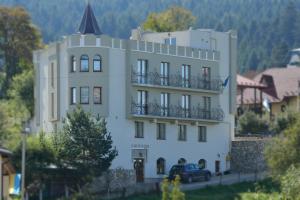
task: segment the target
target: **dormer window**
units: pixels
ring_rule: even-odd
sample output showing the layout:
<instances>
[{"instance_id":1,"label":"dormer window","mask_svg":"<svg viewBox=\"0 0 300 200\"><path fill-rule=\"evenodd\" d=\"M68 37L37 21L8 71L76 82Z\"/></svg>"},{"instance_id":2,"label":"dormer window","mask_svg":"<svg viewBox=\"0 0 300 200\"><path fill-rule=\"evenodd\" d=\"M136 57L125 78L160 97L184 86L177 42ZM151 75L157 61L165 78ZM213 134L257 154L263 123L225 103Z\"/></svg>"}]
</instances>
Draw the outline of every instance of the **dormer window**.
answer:
<instances>
[{"instance_id":1,"label":"dormer window","mask_svg":"<svg viewBox=\"0 0 300 200\"><path fill-rule=\"evenodd\" d=\"M80 60L81 62L80 71L83 72L88 72L89 70L89 57L86 55L82 55Z\"/></svg>"},{"instance_id":2,"label":"dormer window","mask_svg":"<svg viewBox=\"0 0 300 200\"><path fill-rule=\"evenodd\" d=\"M101 58L99 55L95 55L93 59L93 71L96 72L101 72L102 71L102 67Z\"/></svg>"}]
</instances>

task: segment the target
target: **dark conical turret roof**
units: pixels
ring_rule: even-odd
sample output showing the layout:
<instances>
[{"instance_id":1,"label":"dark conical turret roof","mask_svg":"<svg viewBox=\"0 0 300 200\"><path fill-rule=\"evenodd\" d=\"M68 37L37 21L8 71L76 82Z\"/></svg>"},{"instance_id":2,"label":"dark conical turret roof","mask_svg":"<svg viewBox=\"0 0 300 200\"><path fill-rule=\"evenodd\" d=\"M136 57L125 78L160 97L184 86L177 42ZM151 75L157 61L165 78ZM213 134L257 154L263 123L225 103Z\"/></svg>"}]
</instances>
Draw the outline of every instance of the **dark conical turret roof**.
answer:
<instances>
[{"instance_id":1,"label":"dark conical turret roof","mask_svg":"<svg viewBox=\"0 0 300 200\"><path fill-rule=\"evenodd\" d=\"M83 16L82 19L79 29L79 32L82 34L90 34L101 35L102 33L98 25L97 21L95 17L92 9L89 3L88 3Z\"/></svg>"}]
</instances>

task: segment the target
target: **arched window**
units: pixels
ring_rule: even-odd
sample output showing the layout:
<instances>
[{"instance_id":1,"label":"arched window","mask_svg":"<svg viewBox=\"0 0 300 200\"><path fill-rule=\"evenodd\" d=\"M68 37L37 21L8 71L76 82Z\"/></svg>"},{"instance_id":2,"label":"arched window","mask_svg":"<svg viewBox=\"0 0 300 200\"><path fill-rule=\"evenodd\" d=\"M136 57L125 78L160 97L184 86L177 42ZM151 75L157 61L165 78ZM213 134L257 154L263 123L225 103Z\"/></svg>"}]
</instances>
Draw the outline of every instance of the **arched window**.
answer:
<instances>
[{"instance_id":1,"label":"arched window","mask_svg":"<svg viewBox=\"0 0 300 200\"><path fill-rule=\"evenodd\" d=\"M181 158L178 160L178 164L182 164L182 165L186 164L186 159L182 158Z\"/></svg>"},{"instance_id":2,"label":"arched window","mask_svg":"<svg viewBox=\"0 0 300 200\"><path fill-rule=\"evenodd\" d=\"M201 159L198 161L198 165L200 169L205 169L206 167L206 160L205 159Z\"/></svg>"},{"instance_id":3,"label":"arched window","mask_svg":"<svg viewBox=\"0 0 300 200\"><path fill-rule=\"evenodd\" d=\"M101 72L102 71L102 67L101 58L99 55L95 55L93 59L93 71L96 72Z\"/></svg>"},{"instance_id":4,"label":"arched window","mask_svg":"<svg viewBox=\"0 0 300 200\"><path fill-rule=\"evenodd\" d=\"M71 72L76 72L76 57L75 56L71 56Z\"/></svg>"},{"instance_id":5,"label":"arched window","mask_svg":"<svg viewBox=\"0 0 300 200\"><path fill-rule=\"evenodd\" d=\"M159 158L157 161L157 174L165 174L165 159L163 158Z\"/></svg>"},{"instance_id":6,"label":"arched window","mask_svg":"<svg viewBox=\"0 0 300 200\"><path fill-rule=\"evenodd\" d=\"M89 57L86 55L82 55L80 60L81 62L80 71L83 72L88 72L89 70Z\"/></svg>"}]
</instances>

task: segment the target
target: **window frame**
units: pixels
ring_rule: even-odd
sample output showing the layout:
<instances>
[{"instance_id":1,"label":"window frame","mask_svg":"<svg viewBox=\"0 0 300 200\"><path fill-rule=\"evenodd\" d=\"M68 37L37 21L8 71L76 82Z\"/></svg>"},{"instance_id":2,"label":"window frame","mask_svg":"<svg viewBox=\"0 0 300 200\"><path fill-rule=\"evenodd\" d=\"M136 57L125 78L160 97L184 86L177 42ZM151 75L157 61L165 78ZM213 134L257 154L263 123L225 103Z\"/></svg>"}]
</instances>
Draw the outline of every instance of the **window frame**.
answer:
<instances>
[{"instance_id":1,"label":"window frame","mask_svg":"<svg viewBox=\"0 0 300 200\"><path fill-rule=\"evenodd\" d=\"M83 55L81 55L80 60L80 72L89 72L89 56L85 54ZM82 65L83 67L82 62L83 61L87 61L87 70L83 70ZM87 59L83 59L83 57L85 57L86 55Z\"/></svg>"},{"instance_id":2,"label":"window frame","mask_svg":"<svg viewBox=\"0 0 300 200\"><path fill-rule=\"evenodd\" d=\"M187 125L181 124L179 124L178 127L178 141L187 141ZM182 133L184 137L183 138L181 137L182 135ZM181 132L182 131L184 132Z\"/></svg>"},{"instance_id":3,"label":"window frame","mask_svg":"<svg viewBox=\"0 0 300 200\"><path fill-rule=\"evenodd\" d=\"M71 66L70 71L71 73L76 72L77 68L76 70L77 66L77 61L76 56L72 55L70 61L71 59Z\"/></svg>"},{"instance_id":4,"label":"window frame","mask_svg":"<svg viewBox=\"0 0 300 200\"><path fill-rule=\"evenodd\" d=\"M96 87L93 87L93 103L96 104L102 104L102 87L98 86L94 86ZM99 102L95 102L95 90L98 89L100 90L100 98L99 96L100 100Z\"/></svg>"},{"instance_id":5,"label":"window frame","mask_svg":"<svg viewBox=\"0 0 300 200\"><path fill-rule=\"evenodd\" d=\"M198 142L203 142L203 143L207 142L207 127L205 126L198 126Z\"/></svg>"},{"instance_id":6,"label":"window frame","mask_svg":"<svg viewBox=\"0 0 300 200\"><path fill-rule=\"evenodd\" d=\"M80 87L80 104L89 104L89 96L90 95L89 92L89 87L87 86L85 87ZM87 102L82 102L82 89L87 89L88 91L88 96L87 100L88 100Z\"/></svg>"},{"instance_id":7,"label":"window frame","mask_svg":"<svg viewBox=\"0 0 300 200\"><path fill-rule=\"evenodd\" d=\"M144 138L144 122L139 121L135 121L135 138ZM138 131L141 130L141 132Z\"/></svg>"},{"instance_id":8,"label":"window frame","mask_svg":"<svg viewBox=\"0 0 300 200\"><path fill-rule=\"evenodd\" d=\"M102 57L98 54L96 54L93 58L93 72L102 72ZM100 65L100 69L99 70L95 70L95 61L99 61ZM98 57L98 59L94 58L97 57Z\"/></svg>"},{"instance_id":9,"label":"window frame","mask_svg":"<svg viewBox=\"0 0 300 200\"><path fill-rule=\"evenodd\" d=\"M157 138L156 136L157 140L166 140L166 124L164 123L157 123ZM162 130L163 130L163 133L159 132ZM163 127L163 128L161 127L162 125Z\"/></svg>"},{"instance_id":10,"label":"window frame","mask_svg":"<svg viewBox=\"0 0 300 200\"><path fill-rule=\"evenodd\" d=\"M156 162L156 171L157 175L164 175L166 172L166 160L163 158L161 157L157 159Z\"/></svg>"}]
</instances>

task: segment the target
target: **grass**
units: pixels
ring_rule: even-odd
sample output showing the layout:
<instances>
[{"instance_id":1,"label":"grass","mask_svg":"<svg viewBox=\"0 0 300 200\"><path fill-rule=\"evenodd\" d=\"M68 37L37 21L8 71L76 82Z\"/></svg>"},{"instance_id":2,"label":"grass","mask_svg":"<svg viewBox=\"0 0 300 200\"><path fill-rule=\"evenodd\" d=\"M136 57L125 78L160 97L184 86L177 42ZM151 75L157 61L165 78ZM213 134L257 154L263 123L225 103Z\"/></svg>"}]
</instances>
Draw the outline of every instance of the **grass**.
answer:
<instances>
[{"instance_id":1,"label":"grass","mask_svg":"<svg viewBox=\"0 0 300 200\"><path fill-rule=\"evenodd\" d=\"M266 179L257 183L251 182L246 182L225 186L210 186L205 188L192 191L185 191L186 200L252 200L259 199L257 200L266 199L278 199L280 190L279 185L275 183L270 179ZM148 195L144 195L128 197L126 200L161 200L161 196L156 194L150 194Z\"/></svg>"}]
</instances>

